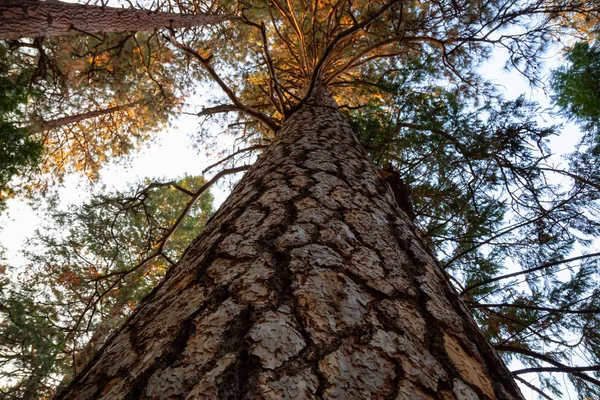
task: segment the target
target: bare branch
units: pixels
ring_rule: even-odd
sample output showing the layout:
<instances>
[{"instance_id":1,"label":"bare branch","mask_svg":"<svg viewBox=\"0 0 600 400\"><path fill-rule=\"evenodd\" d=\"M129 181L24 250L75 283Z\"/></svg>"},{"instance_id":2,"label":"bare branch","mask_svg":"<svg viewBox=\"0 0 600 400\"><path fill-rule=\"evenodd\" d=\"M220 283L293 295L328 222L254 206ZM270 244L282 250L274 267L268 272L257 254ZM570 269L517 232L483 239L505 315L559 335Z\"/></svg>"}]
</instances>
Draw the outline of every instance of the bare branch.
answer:
<instances>
[{"instance_id":1,"label":"bare branch","mask_svg":"<svg viewBox=\"0 0 600 400\"><path fill-rule=\"evenodd\" d=\"M116 271L98 276L92 279L92 281L99 281L112 276L119 276L124 277L143 267L152 260L162 254L163 249L168 241L176 231L195 203L214 183L224 176L233 174L245 171L249 169L251 165L245 165L243 166L222 170L195 192L186 205L184 209L173 225L169 228L159 242L156 242L157 250L153 253L134 266L126 270L120 271Z\"/></svg>"},{"instance_id":2,"label":"bare branch","mask_svg":"<svg viewBox=\"0 0 600 400\"><path fill-rule=\"evenodd\" d=\"M546 394L540 389L530 383L524 379L516 375L515 374L514 378L522 383L539 394L541 396L548 400L554 400L554 399Z\"/></svg>"},{"instance_id":3,"label":"bare branch","mask_svg":"<svg viewBox=\"0 0 600 400\"><path fill-rule=\"evenodd\" d=\"M138 31L172 27L177 28L217 24L227 21L238 20L238 16L225 15L187 14L169 13L152 10L98 6L87 4L76 4L55 0L49 1L27 0L3 0L0 4L0 13L2 17L2 23L0 27L0 39L17 39L23 37L32 37L64 35Z\"/></svg>"},{"instance_id":4,"label":"bare branch","mask_svg":"<svg viewBox=\"0 0 600 400\"><path fill-rule=\"evenodd\" d=\"M205 168L202 172L202 174L206 173L208 171L216 166L217 166L225 162L226 162L234 157L239 154L256 150L263 149L267 147L266 145L255 145L250 147L238 150L224 158L213 164Z\"/></svg>"}]
</instances>

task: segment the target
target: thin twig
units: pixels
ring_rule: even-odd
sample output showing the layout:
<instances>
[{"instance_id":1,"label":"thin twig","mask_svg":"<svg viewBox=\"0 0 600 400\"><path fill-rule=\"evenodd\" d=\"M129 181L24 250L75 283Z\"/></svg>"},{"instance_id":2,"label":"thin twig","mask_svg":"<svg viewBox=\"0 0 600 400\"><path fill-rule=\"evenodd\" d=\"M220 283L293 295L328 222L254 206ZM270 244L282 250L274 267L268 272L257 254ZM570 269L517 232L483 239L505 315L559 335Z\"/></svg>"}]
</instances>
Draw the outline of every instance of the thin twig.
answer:
<instances>
[{"instance_id":1,"label":"thin twig","mask_svg":"<svg viewBox=\"0 0 600 400\"><path fill-rule=\"evenodd\" d=\"M242 153L256 150L263 149L267 147L266 145L256 145L246 148L240 149L231 154L215 163L205 168L202 172L202 174L206 173L207 172L211 169L229 160L237 155Z\"/></svg>"},{"instance_id":2,"label":"thin twig","mask_svg":"<svg viewBox=\"0 0 600 400\"><path fill-rule=\"evenodd\" d=\"M195 192L186 205L184 209L173 225L167 229L166 233L160 241L156 243L157 249L154 253L147 257L137 264L126 270L120 271L116 271L95 277L91 281L99 281L112 276L119 276L124 277L141 268L149 262L161 254L166 244L178 228L188 213L191 208L200 197L217 181L224 176L241 172L248 170L251 165L246 165L223 170L222 170Z\"/></svg>"},{"instance_id":3,"label":"thin twig","mask_svg":"<svg viewBox=\"0 0 600 400\"><path fill-rule=\"evenodd\" d=\"M543 397L548 400L554 400L554 399L546 394L540 389L535 386L524 379L520 377L515 375L514 378L536 392Z\"/></svg>"},{"instance_id":4,"label":"thin twig","mask_svg":"<svg viewBox=\"0 0 600 400\"><path fill-rule=\"evenodd\" d=\"M521 370L510 371L514 375L535 372L557 372L570 373L579 378L594 384L600 386L600 380L594 378L580 372L593 371L600 371L600 365L596 365L584 367L580 366L573 367L565 365L557 361L550 357L530 350L508 345L503 345L501 346L495 346L495 349L499 351L506 351L520 354L543 361L554 366L555 367L536 367L520 369Z\"/></svg>"}]
</instances>

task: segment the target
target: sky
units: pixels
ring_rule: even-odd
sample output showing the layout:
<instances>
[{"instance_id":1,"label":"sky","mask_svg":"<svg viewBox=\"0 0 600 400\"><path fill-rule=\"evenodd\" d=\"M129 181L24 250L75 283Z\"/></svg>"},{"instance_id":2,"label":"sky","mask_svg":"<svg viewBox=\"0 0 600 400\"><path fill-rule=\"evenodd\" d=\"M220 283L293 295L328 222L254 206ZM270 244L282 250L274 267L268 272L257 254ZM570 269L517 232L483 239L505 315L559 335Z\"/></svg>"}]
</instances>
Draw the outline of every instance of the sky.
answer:
<instances>
[{"instance_id":1,"label":"sky","mask_svg":"<svg viewBox=\"0 0 600 400\"><path fill-rule=\"evenodd\" d=\"M105 185L107 191L123 189L130 184L148 177L172 179L187 174L197 175L207 166L218 160L217 154L209 155L193 146L192 138L197 127L197 118L190 116L182 116L169 128L164 130L152 144L145 147L131 160L131 164L126 166L115 162L102 169L100 186ZM6 256L11 264L26 268L26 261L21 257L20 252L29 237L35 235L35 229L40 226L42 219L34 210L25 203L15 198L8 201L8 209L0 218L0 245L6 248ZM540 90L534 90L523 77L517 73L504 70L504 57L499 53L494 58L482 66L483 73L505 89L507 98L512 99L524 93L527 99L538 101L544 106L549 106L549 98ZM61 207L82 202L87 198L87 189L76 176L72 176L66 180L64 188L60 189ZM572 150L577 136L577 128L571 124L567 124L564 128L573 133L552 139L550 147L558 153L565 153ZM228 179L210 190L215 197L214 203L215 209L225 200L235 180ZM226 134L219 137L218 145L221 150L232 150L235 138ZM523 393L527 399L537 399L537 395L532 390L522 386ZM557 66L561 58L549 57L547 61L549 67ZM565 395L565 399L577 399L571 387ZM536 380L534 375L523 377L535 384ZM553 160L558 163L562 160L558 157ZM563 377L558 375L560 382Z\"/></svg>"}]
</instances>

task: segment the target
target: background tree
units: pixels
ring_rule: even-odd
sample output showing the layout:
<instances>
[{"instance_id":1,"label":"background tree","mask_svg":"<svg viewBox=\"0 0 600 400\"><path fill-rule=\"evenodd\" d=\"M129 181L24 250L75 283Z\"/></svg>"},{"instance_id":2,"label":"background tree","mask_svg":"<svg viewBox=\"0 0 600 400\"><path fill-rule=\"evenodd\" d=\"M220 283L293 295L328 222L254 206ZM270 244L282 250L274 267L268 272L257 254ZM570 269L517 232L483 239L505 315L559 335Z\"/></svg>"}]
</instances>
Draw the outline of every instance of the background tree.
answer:
<instances>
[{"instance_id":1,"label":"background tree","mask_svg":"<svg viewBox=\"0 0 600 400\"><path fill-rule=\"evenodd\" d=\"M186 177L175 182L147 182L137 190L97 196L82 206L72 207L66 211L51 211L55 206L49 205L49 221L30 245L33 252L29 257L31 265L15 279L4 278L2 293L0 359L3 395L7 398L39 398L51 396L60 381L68 382L71 376L78 372L105 340L109 333L127 317L140 299L152 289L164 275L169 266L180 257L188 243L197 236L212 212L212 195L208 193L202 177Z\"/></svg>"},{"instance_id":2,"label":"background tree","mask_svg":"<svg viewBox=\"0 0 600 400\"><path fill-rule=\"evenodd\" d=\"M186 64L164 44L161 35L153 29L191 26L189 34L199 34L211 24L229 20L228 15L220 14L228 8L219 5L184 3L173 5L156 4L152 10L120 9L102 6L81 5L58 2L51 3L32 1L7 3L1 11L7 22L4 26L13 36L6 36L14 69L30 71L28 88L31 95L20 121L21 127L29 129L37 141L43 141L44 148L38 172L29 178L29 195L44 193L53 183L61 182L66 173L80 172L93 182L97 179L98 170L108 158L117 158L127 155L159 131L180 108L191 87ZM16 21L22 26L28 19L15 17L20 11L32 18L54 12L78 13L80 17L87 12L99 14L96 18L84 18L87 24L74 27L69 18L68 33L79 32L77 36L55 36L63 31L53 29L27 32L15 36L9 22ZM111 18L114 13L131 16L135 24L127 24L127 19L121 18L118 24ZM54 18L42 18L44 25L51 19L53 24L63 23L67 20L59 15ZM49 36L30 38L35 32Z\"/></svg>"},{"instance_id":3,"label":"background tree","mask_svg":"<svg viewBox=\"0 0 600 400\"><path fill-rule=\"evenodd\" d=\"M556 104L566 116L581 123L586 133L581 143L592 153L597 156L600 152L600 93L600 74L598 70L600 66L600 48L598 43L578 42L566 53L567 66L563 66L554 71L552 77L552 88L555 93L553 99Z\"/></svg>"}]
</instances>

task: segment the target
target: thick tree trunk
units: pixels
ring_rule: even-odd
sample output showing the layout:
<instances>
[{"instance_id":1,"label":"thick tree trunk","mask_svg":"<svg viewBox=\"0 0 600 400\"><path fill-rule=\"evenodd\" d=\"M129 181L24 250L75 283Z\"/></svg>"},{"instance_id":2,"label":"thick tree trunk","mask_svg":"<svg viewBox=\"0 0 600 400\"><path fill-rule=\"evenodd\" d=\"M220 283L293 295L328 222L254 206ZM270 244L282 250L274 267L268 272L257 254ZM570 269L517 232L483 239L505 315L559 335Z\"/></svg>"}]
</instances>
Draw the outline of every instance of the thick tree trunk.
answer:
<instances>
[{"instance_id":1,"label":"thick tree trunk","mask_svg":"<svg viewBox=\"0 0 600 400\"><path fill-rule=\"evenodd\" d=\"M477 328L471 316L448 283L441 269L418 236L407 216L397 208L391 190L378 175L325 88L318 87L310 101L285 122L274 144L258 159L182 259L74 381L58 399L194 399L203 398L236 399L521 399L521 395L506 367Z\"/></svg>"},{"instance_id":2,"label":"thick tree trunk","mask_svg":"<svg viewBox=\"0 0 600 400\"><path fill-rule=\"evenodd\" d=\"M37 0L1 0L0 5L0 39L18 39L24 37L53 36L62 35L142 31L168 27L175 28L206 25L220 23L232 19L232 16L198 14L192 15L150 11L127 8L119 8L77 4L63 2L56 0L41 1Z\"/></svg>"}]
</instances>

